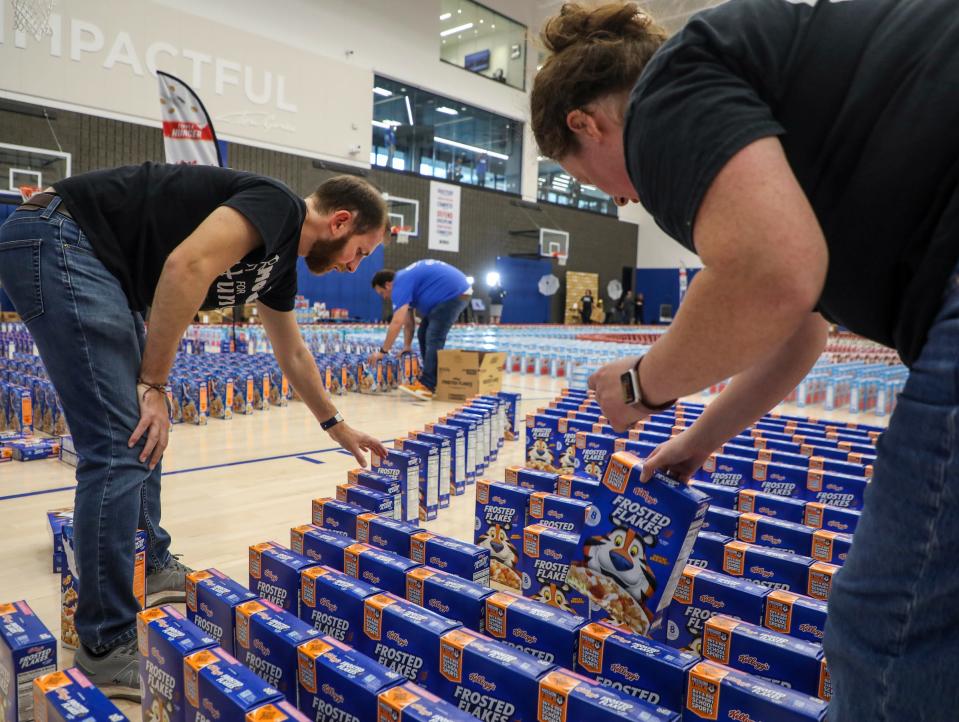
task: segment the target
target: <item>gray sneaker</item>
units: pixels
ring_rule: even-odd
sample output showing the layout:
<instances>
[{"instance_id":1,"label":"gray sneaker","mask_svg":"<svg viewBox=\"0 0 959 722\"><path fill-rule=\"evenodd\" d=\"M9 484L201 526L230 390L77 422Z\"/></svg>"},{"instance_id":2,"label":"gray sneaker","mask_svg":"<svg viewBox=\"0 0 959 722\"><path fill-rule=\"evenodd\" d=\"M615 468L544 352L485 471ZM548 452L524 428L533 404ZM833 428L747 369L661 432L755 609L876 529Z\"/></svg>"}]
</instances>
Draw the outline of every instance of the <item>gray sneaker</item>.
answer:
<instances>
[{"instance_id":1,"label":"gray sneaker","mask_svg":"<svg viewBox=\"0 0 959 722\"><path fill-rule=\"evenodd\" d=\"M139 664L139 656L136 636L100 656L95 656L81 645L75 654L74 663L107 697L128 700L139 703L142 699L138 672Z\"/></svg>"},{"instance_id":2,"label":"gray sneaker","mask_svg":"<svg viewBox=\"0 0 959 722\"><path fill-rule=\"evenodd\" d=\"M179 562L179 555L172 555L169 563L163 568L146 576L146 607L152 607L172 603L182 603L186 601L185 588L185 577L194 570Z\"/></svg>"}]
</instances>

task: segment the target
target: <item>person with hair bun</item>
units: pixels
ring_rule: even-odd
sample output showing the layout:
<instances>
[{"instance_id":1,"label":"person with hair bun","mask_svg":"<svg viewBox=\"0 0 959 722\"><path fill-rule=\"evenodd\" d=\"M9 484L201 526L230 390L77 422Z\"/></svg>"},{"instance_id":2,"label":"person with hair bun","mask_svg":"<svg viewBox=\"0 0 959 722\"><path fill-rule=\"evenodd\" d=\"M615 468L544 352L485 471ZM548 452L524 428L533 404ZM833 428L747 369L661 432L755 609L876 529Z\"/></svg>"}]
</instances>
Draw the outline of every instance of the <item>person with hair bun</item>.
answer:
<instances>
[{"instance_id":1,"label":"person with hair bun","mask_svg":"<svg viewBox=\"0 0 959 722\"><path fill-rule=\"evenodd\" d=\"M696 15L672 38L634 3L566 4L541 32L549 55L536 77L531 96L532 128L542 153L556 160L579 182L596 185L621 204L640 201L665 231L704 262L669 329L645 356L611 363L594 374L589 383L613 426L620 430L683 397L731 377L729 385L695 425L655 450L645 464L644 479L659 469L688 480L713 450L779 403L808 372L824 349L830 321L897 350L911 374L878 449L879 455L849 559L833 581L824 644L834 690L829 720L953 720L959 703L959 688L949 676L959 661L959 522L959 132L959 17L953 0L732 0Z\"/></svg>"}]
</instances>

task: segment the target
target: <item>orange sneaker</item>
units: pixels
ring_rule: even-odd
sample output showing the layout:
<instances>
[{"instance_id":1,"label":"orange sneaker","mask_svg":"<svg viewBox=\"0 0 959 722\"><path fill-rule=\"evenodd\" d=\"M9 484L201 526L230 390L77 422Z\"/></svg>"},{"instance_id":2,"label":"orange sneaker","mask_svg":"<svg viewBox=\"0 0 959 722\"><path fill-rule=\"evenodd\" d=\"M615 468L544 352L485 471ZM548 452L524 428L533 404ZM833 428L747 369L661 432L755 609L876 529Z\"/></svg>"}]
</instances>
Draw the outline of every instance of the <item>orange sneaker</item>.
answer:
<instances>
[{"instance_id":1,"label":"orange sneaker","mask_svg":"<svg viewBox=\"0 0 959 722\"><path fill-rule=\"evenodd\" d=\"M398 388L405 393L413 396L421 400L432 400L434 392L417 380L411 384L400 385Z\"/></svg>"}]
</instances>

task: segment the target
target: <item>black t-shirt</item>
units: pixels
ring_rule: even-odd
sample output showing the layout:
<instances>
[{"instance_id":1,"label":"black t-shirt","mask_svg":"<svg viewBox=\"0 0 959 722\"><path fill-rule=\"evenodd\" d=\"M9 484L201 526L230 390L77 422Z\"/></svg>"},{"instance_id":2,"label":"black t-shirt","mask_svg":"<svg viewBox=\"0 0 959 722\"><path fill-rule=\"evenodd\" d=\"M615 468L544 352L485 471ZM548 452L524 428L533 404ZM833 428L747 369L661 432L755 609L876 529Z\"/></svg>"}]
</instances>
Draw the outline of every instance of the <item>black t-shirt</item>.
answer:
<instances>
[{"instance_id":1,"label":"black t-shirt","mask_svg":"<svg viewBox=\"0 0 959 722\"><path fill-rule=\"evenodd\" d=\"M501 287L495 287L489 291L489 296L491 305L502 305L504 299L506 295L506 291Z\"/></svg>"},{"instance_id":2,"label":"black t-shirt","mask_svg":"<svg viewBox=\"0 0 959 722\"><path fill-rule=\"evenodd\" d=\"M581 298L581 304L584 312L591 312L593 304L593 297L586 295Z\"/></svg>"},{"instance_id":3,"label":"black t-shirt","mask_svg":"<svg viewBox=\"0 0 959 722\"><path fill-rule=\"evenodd\" d=\"M219 276L209 288L202 309L210 309L260 301L278 311L292 311L297 288L296 269L298 245L306 211L305 202L279 181L249 173L208 166L144 163L72 176L53 186L87 236L101 261L120 282L132 309L141 311L151 304L166 257L218 207L225 204L243 214L258 231L264 244Z\"/></svg>"},{"instance_id":4,"label":"black t-shirt","mask_svg":"<svg viewBox=\"0 0 959 722\"><path fill-rule=\"evenodd\" d=\"M826 237L830 264L818 309L826 316L862 335L896 348L907 365L916 360L941 302L946 283L959 257L959 20L955 0L732 0L699 14L657 52L632 92L624 134L628 171L644 205L666 232L694 252L693 222L706 191L721 168L742 148L760 138L779 135L789 162L812 205Z\"/></svg>"}]
</instances>

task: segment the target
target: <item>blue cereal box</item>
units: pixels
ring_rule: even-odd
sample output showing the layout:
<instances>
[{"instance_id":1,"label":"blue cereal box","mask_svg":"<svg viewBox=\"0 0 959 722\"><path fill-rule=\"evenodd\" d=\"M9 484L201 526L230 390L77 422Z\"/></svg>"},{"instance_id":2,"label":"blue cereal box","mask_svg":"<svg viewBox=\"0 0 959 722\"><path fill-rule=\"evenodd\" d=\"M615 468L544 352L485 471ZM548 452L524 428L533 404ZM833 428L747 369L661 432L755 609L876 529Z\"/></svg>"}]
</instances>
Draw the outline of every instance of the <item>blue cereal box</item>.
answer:
<instances>
[{"instance_id":1,"label":"blue cereal box","mask_svg":"<svg viewBox=\"0 0 959 722\"><path fill-rule=\"evenodd\" d=\"M738 523L740 512L722 507L710 505L705 516L702 530L727 536L735 537L738 531Z\"/></svg>"},{"instance_id":2,"label":"blue cereal box","mask_svg":"<svg viewBox=\"0 0 959 722\"><path fill-rule=\"evenodd\" d=\"M367 511L361 507L329 497L323 497L312 500L312 523L327 530L341 533L350 538L355 538L356 532L356 518Z\"/></svg>"},{"instance_id":3,"label":"blue cereal box","mask_svg":"<svg viewBox=\"0 0 959 722\"><path fill-rule=\"evenodd\" d=\"M425 428L427 432L444 437L450 441L451 458L450 493L454 495L461 495L465 493L468 480L466 442L466 434L464 429L452 425L436 423L437 424L427 424Z\"/></svg>"},{"instance_id":4,"label":"blue cereal box","mask_svg":"<svg viewBox=\"0 0 959 722\"><path fill-rule=\"evenodd\" d=\"M338 501L349 503L359 507L370 513L381 514L392 517L394 516L394 496L359 484L349 483L337 485L336 490L336 497Z\"/></svg>"},{"instance_id":5,"label":"blue cereal box","mask_svg":"<svg viewBox=\"0 0 959 722\"><path fill-rule=\"evenodd\" d=\"M475 722L476 718L462 711L423 688L410 683L385 690L378 696L378 722Z\"/></svg>"},{"instance_id":6,"label":"blue cereal box","mask_svg":"<svg viewBox=\"0 0 959 722\"><path fill-rule=\"evenodd\" d=\"M616 437L604 434L578 432L576 436L575 465L576 469L575 473L598 480L602 479L611 458L615 450Z\"/></svg>"},{"instance_id":7,"label":"blue cereal box","mask_svg":"<svg viewBox=\"0 0 959 722\"><path fill-rule=\"evenodd\" d=\"M334 720L345 722L371 722L377 719L378 698L381 693L406 681L404 677L376 662L367 656L329 637L310 641L299 650L299 709L312 720L323 722Z\"/></svg>"},{"instance_id":8,"label":"blue cereal box","mask_svg":"<svg viewBox=\"0 0 959 722\"><path fill-rule=\"evenodd\" d=\"M294 706L286 700L283 700L278 702L266 704L248 713L246 717L246 722L310 722L310 719L304 715Z\"/></svg>"},{"instance_id":9,"label":"blue cereal box","mask_svg":"<svg viewBox=\"0 0 959 722\"><path fill-rule=\"evenodd\" d=\"M734 541L726 545L722 570L727 574L747 580L768 588L804 592L809 582L809 571L813 561L810 557L738 541Z\"/></svg>"},{"instance_id":10,"label":"blue cereal box","mask_svg":"<svg viewBox=\"0 0 959 722\"><path fill-rule=\"evenodd\" d=\"M821 644L796 639L787 635L772 631L761 626L747 623L722 615L716 615L705 623L703 643L703 657L712 661L754 675L783 687L816 697L829 694L829 678Z\"/></svg>"},{"instance_id":11,"label":"blue cereal box","mask_svg":"<svg viewBox=\"0 0 959 722\"><path fill-rule=\"evenodd\" d=\"M52 571L55 573L62 573L64 564L64 553L62 533L63 526L68 522L72 522L73 516L73 507L51 510L47 512L48 525L51 537L53 550L52 559Z\"/></svg>"},{"instance_id":12,"label":"blue cereal box","mask_svg":"<svg viewBox=\"0 0 959 722\"><path fill-rule=\"evenodd\" d=\"M393 441L396 448L416 455L419 459L419 520L426 521L437 519L439 504L440 457L438 448L433 445L413 440L399 438Z\"/></svg>"},{"instance_id":13,"label":"blue cereal box","mask_svg":"<svg viewBox=\"0 0 959 722\"><path fill-rule=\"evenodd\" d=\"M591 537L584 539L582 556L571 566L568 581L571 586L589 595L593 604L604 609L615 622L640 634L647 635L662 623L663 612L669 603L702 524L708 504L708 496L659 472L647 482L641 482L642 463L639 458L627 452L616 452L612 458L594 503L598 513L599 523L590 529Z\"/></svg>"},{"instance_id":14,"label":"blue cereal box","mask_svg":"<svg viewBox=\"0 0 959 722\"><path fill-rule=\"evenodd\" d=\"M390 496L393 500L393 517L401 520L403 511L403 495L400 483L394 479L376 472L363 469L353 469L348 472L348 483L359 485Z\"/></svg>"},{"instance_id":15,"label":"blue cereal box","mask_svg":"<svg viewBox=\"0 0 959 722\"><path fill-rule=\"evenodd\" d=\"M457 429L463 432L465 460L466 484L471 485L475 482L479 473L480 460L478 456L478 429L479 425L476 420L463 417L448 416L440 418L439 424L434 425L433 431L438 432L437 425ZM430 425L425 426L429 429ZM455 452L458 456L459 452Z\"/></svg>"},{"instance_id":16,"label":"blue cereal box","mask_svg":"<svg viewBox=\"0 0 959 722\"><path fill-rule=\"evenodd\" d=\"M528 599L509 593L498 592L486 598L486 634L507 644L549 663L571 668L575 663L579 629L587 623L589 619L536 600Z\"/></svg>"},{"instance_id":17,"label":"blue cereal box","mask_svg":"<svg viewBox=\"0 0 959 722\"><path fill-rule=\"evenodd\" d=\"M592 722L611 722L615 720L629 720L633 722L676 722L680 719L678 713L664 708L658 708L636 699L627 697L594 681L566 670L556 669L541 678L537 703L539 719L548 722L575 722L588 719Z\"/></svg>"},{"instance_id":18,"label":"blue cereal box","mask_svg":"<svg viewBox=\"0 0 959 722\"><path fill-rule=\"evenodd\" d=\"M440 640L440 662L441 684L435 693L461 710L490 722L537 722L538 682L554 666L506 645L461 627L448 633Z\"/></svg>"},{"instance_id":19,"label":"blue cereal box","mask_svg":"<svg viewBox=\"0 0 959 722\"><path fill-rule=\"evenodd\" d=\"M200 650L216 647L218 641L185 618L173 606L146 609L137 615L138 646L140 655L139 664L139 675L143 710L159 720L164 719L174 722L184 722L186 718L186 704L184 694L183 661L188 656Z\"/></svg>"},{"instance_id":20,"label":"blue cereal box","mask_svg":"<svg viewBox=\"0 0 959 722\"><path fill-rule=\"evenodd\" d=\"M808 580L805 593L812 598L824 601L828 601L829 596L834 575L839 571L841 567L825 562L815 561L809 566L808 575Z\"/></svg>"},{"instance_id":21,"label":"blue cereal box","mask_svg":"<svg viewBox=\"0 0 959 722\"><path fill-rule=\"evenodd\" d=\"M254 600L238 606L236 612L237 658L272 687L277 689L293 704L297 704L297 649L308 641L321 636L320 632L296 616L267 602Z\"/></svg>"},{"instance_id":22,"label":"blue cereal box","mask_svg":"<svg viewBox=\"0 0 959 722\"><path fill-rule=\"evenodd\" d=\"M129 719L77 668L71 668L60 672L52 672L34 680L32 687L32 695L28 694L30 688L25 688L23 699L31 699L32 716L20 719L34 719L44 722L84 722L88 721L125 722Z\"/></svg>"},{"instance_id":23,"label":"blue cereal box","mask_svg":"<svg viewBox=\"0 0 959 722\"><path fill-rule=\"evenodd\" d=\"M415 521L419 519L419 489L420 467L419 457L413 454L398 450L388 450L386 457L381 457L376 453L371 453L371 467L377 473L398 483L403 494L402 513L401 519L408 521Z\"/></svg>"},{"instance_id":24,"label":"blue cereal box","mask_svg":"<svg viewBox=\"0 0 959 722\"><path fill-rule=\"evenodd\" d=\"M821 643L824 636L824 630L827 617L827 603L807 596L780 590L772 590L767 598L763 624L766 628L808 641Z\"/></svg>"},{"instance_id":25,"label":"blue cereal box","mask_svg":"<svg viewBox=\"0 0 959 722\"><path fill-rule=\"evenodd\" d=\"M381 592L380 589L345 574L328 566L306 568L302 573L301 588L300 619L309 624L320 633L327 635L347 644L352 645L360 631L362 623L364 601L369 597Z\"/></svg>"},{"instance_id":26,"label":"blue cereal box","mask_svg":"<svg viewBox=\"0 0 959 722\"><path fill-rule=\"evenodd\" d=\"M704 621L720 613L753 623L762 623L765 600L769 593L768 589L721 573L687 565L682 575L669 611L668 622L664 641L676 648L700 654Z\"/></svg>"},{"instance_id":27,"label":"blue cereal box","mask_svg":"<svg viewBox=\"0 0 959 722\"><path fill-rule=\"evenodd\" d=\"M584 478L572 475L562 475L558 477L556 484L556 493L561 496L591 503L598 493L600 482L596 480Z\"/></svg>"},{"instance_id":28,"label":"blue cereal box","mask_svg":"<svg viewBox=\"0 0 959 722\"><path fill-rule=\"evenodd\" d=\"M803 523L812 528L851 534L855 532L861 515L859 511L838 508L815 502L806 502L804 512Z\"/></svg>"},{"instance_id":29,"label":"blue cereal box","mask_svg":"<svg viewBox=\"0 0 959 722\"><path fill-rule=\"evenodd\" d=\"M720 486L731 487L737 489L748 486L752 479L755 460L747 458L716 454L712 454L704 462L700 470L694 475L695 479Z\"/></svg>"},{"instance_id":30,"label":"blue cereal box","mask_svg":"<svg viewBox=\"0 0 959 722\"><path fill-rule=\"evenodd\" d=\"M636 698L653 705L673 710L681 710L684 704L687 673L699 660L698 655L680 651L662 643L632 634L603 623L592 623L580 628L577 660L575 670L624 695Z\"/></svg>"},{"instance_id":31,"label":"blue cereal box","mask_svg":"<svg viewBox=\"0 0 959 722\"><path fill-rule=\"evenodd\" d=\"M758 514L744 513L740 517L737 537L741 541L755 544L796 554L809 555L813 545L813 536L814 530L801 524L763 516Z\"/></svg>"},{"instance_id":32,"label":"blue cereal box","mask_svg":"<svg viewBox=\"0 0 959 722\"><path fill-rule=\"evenodd\" d=\"M414 431L409 434L410 439L433 445L437 448L439 455L439 468L438 487L439 509L448 508L450 503L450 497L453 492L455 485L453 481L452 442L445 436L424 432Z\"/></svg>"},{"instance_id":33,"label":"blue cereal box","mask_svg":"<svg viewBox=\"0 0 959 722\"><path fill-rule=\"evenodd\" d=\"M0 722L15 722L33 719L33 697L22 692L30 689L31 682L56 670L57 664L57 641L24 600L11 603L0 603Z\"/></svg>"},{"instance_id":34,"label":"blue cereal box","mask_svg":"<svg viewBox=\"0 0 959 722\"><path fill-rule=\"evenodd\" d=\"M299 610L300 576L304 568L317 565L315 562L284 547L275 542L265 542L253 545L249 549L249 568L250 590L259 596L270 601L285 610L297 614Z\"/></svg>"},{"instance_id":35,"label":"blue cereal box","mask_svg":"<svg viewBox=\"0 0 959 722\"><path fill-rule=\"evenodd\" d=\"M343 573L398 596L404 596L406 589L406 575L412 569L421 565L399 555L362 544L355 544L345 549Z\"/></svg>"},{"instance_id":36,"label":"blue cereal box","mask_svg":"<svg viewBox=\"0 0 959 722\"><path fill-rule=\"evenodd\" d=\"M191 654L184 661L184 687L187 706L185 719L190 720L208 719L223 722L245 722L248 713L266 704L279 702L284 699L279 691L271 687L253 672L219 647L214 647Z\"/></svg>"},{"instance_id":37,"label":"blue cereal box","mask_svg":"<svg viewBox=\"0 0 959 722\"><path fill-rule=\"evenodd\" d=\"M868 485L868 480L862 477L821 470L809 469L804 497L807 501L823 503L835 507L858 510L862 509L865 490Z\"/></svg>"},{"instance_id":38,"label":"blue cereal box","mask_svg":"<svg viewBox=\"0 0 959 722\"><path fill-rule=\"evenodd\" d=\"M234 654L235 628L235 608L240 604L258 597L243 586L216 569L210 568L187 573L185 586L187 618L215 640L217 644L230 653Z\"/></svg>"},{"instance_id":39,"label":"blue cereal box","mask_svg":"<svg viewBox=\"0 0 959 722\"><path fill-rule=\"evenodd\" d=\"M706 482L700 481L694 479L689 482L690 487L700 491L709 497L709 506L716 506L728 509L736 509L740 492L736 487L722 486Z\"/></svg>"},{"instance_id":40,"label":"blue cereal box","mask_svg":"<svg viewBox=\"0 0 959 722\"><path fill-rule=\"evenodd\" d=\"M355 543L352 539L340 533L327 530L312 524L291 528L291 547L292 551L318 564L326 565L338 570L342 570L345 549Z\"/></svg>"},{"instance_id":41,"label":"blue cereal box","mask_svg":"<svg viewBox=\"0 0 959 722\"><path fill-rule=\"evenodd\" d=\"M690 565L715 571L721 571L724 557L725 545L735 538L712 532L700 531L687 563Z\"/></svg>"},{"instance_id":42,"label":"blue cereal box","mask_svg":"<svg viewBox=\"0 0 959 722\"><path fill-rule=\"evenodd\" d=\"M413 536L424 531L422 527L409 522L400 521L377 515L362 515L357 522L357 542L364 543L409 558Z\"/></svg>"},{"instance_id":43,"label":"blue cereal box","mask_svg":"<svg viewBox=\"0 0 959 722\"><path fill-rule=\"evenodd\" d=\"M588 502L551 493L541 492L534 492L530 498L529 523L547 526L563 531L576 534L581 534L588 524L595 525L599 522L597 510Z\"/></svg>"},{"instance_id":44,"label":"blue cereal box","mask_svg":"<svg viewBox=\"0 0 959 722\"><path fill-rule=\"evenodd\" d=\"M440 689L439 660L440 638L448 632L461 626L459 622L441 616L392 594L380 594L367 599L364 604L363 634L357 640L357 650L408 679L432 691Z\"/></svg>"},{"instance_id":45,"label":"blue cereal box","mask_svg":"<svg viewBox=\"0 0 959 722\"><path fill-rule=\"evenodd\" d=\"M573 613L589 619L603 617L607 614L601 609L591 607L588 595L570 586L567 580L570 566L581 555L581 541L579 535L560 531L546 526L536 524L525 527L524 534L522 562L522 594L561 610Z\"/></svg>"},{"instance_id":46,"label":"blue cereal box","mask_svg":"<svg viewBox=\"0 0 959 722\"><path fill-rule=\"evenodd\" d=\"M509 484L513 484L530 491L554 493L558 477L558 473L516 466L510 466L505 471L505 481Z\"/></svg>"},{"instance_id":47,"label":"blue cereal box","mask_svg":"<svg viewBox=\"0 0 959 722\"><path fill-rule=\"evenodd\" d=\"M575 470L574 463L568 466L560 461L567 447L562 441L558 430L559 418L542 414L527 414L526 421L526 453L525 464L528 468L550 472L571 473Z\"/></svg>"},{"instance_id":48,"label":"blue cereal box","mask_svg":"<svg viewBox=\"0 0 959 722\"><path fill-rule=\"evenodd\" d=\"M521 393L505 392L501 391L496 394L506 401L506 425L504 431L504 436L506 440L515 440L518 434L517 417L517 409L522 397Z\"/></svg>"},{"instance_id":49,"label":"blue cereal box","mask_svg":"<svg viewBox=\"0 0 959 722\"><path fill-rule=\"evenodd\" d=\"M820 722L826 719L827 705L824 701L781 687L752 675L710 662L701 662L690 671L684 719L728 720L733 721L747 720L785 722Z\"/></svg>"},{"instance_id":50,"label":"blue cereal box","mask_svg":"<svg viewBox=\"0 0 959 722\"><path fill-rule=\"evenodd\" d=\"M852 544L853 535L845 534L824 530L813 530L811 557L816 560L842 566L845 562Z\"/></svg>"},{"instance_id":51,"label":"blue cereal box","mask_svg":"<svg viewBox=\"0 0 959 722\"><path fill-rule=\"evenodd\" d=\"M761 460L754 462L753 476L749 487L758 491L784 497L795 498L800 498L804 496L808 473L808 469L804 466L773 463Z\"/></svg>"},{"instance_id":52,"label":"blue cereal box","mask_svg":"<svg viewBox=\"0 0 959 722\"><path fill-rule=\"evenodd\" d=\"M487 417L483 415L482 410L469 411L461 409L446 417L440 417L440 422L453 424L455 420L465 420L475 424L476 460L476 471L479 475L487 468L490 462L491 426Z\"/></svg>"},{"instance_id":53,"label":"blue cereal box","mask_svg":"<svg viewBox=\"0 0 959 722\"><path fill-rule=\"evenodd\" d=\"M479 480L477 484L474 541L481 548L489 549L491 554L490 569L491 581L516 590L521 588L520 574L523 530L527 525L531 492L509 484Z\"/></svg>"},{"instance_id":54,"label":"blue cereal box","mask_svg":"<svg viewBox=\"0 0 959 722\"><path fill-rule=\"evenodd\" d=\"M485 599L495 592L490 588L429 567L424 566L411 569L407 576L406 599L412 603L460 623L469 628L481 633L485 633Z\"/></svg>"},{"instance_id":55,"label":"blue cereal box","mask_svg":"<svg viewBox=\"0 0 959 722\"><path fill-rule=\"evenodd\" d=\"M426 565L487 586L490 580L490 550L479 546L448 537L435 535L429 532L424 531L412 536L409 557L412 561Z\"/></svg>"},{"instance_id":56,"label":"blue cereal box","mask_svg":"<svg viewBox=\"0 0 959 722\"><path fill-rule=\"evenodd\" d=\"M798 499L783 497L765 493L750 489L744 489L739 492L738 505L738 510L743 513L752 513L793 523L802 523L805 512L805 502Z\"/></svg>"}]
</instances>

